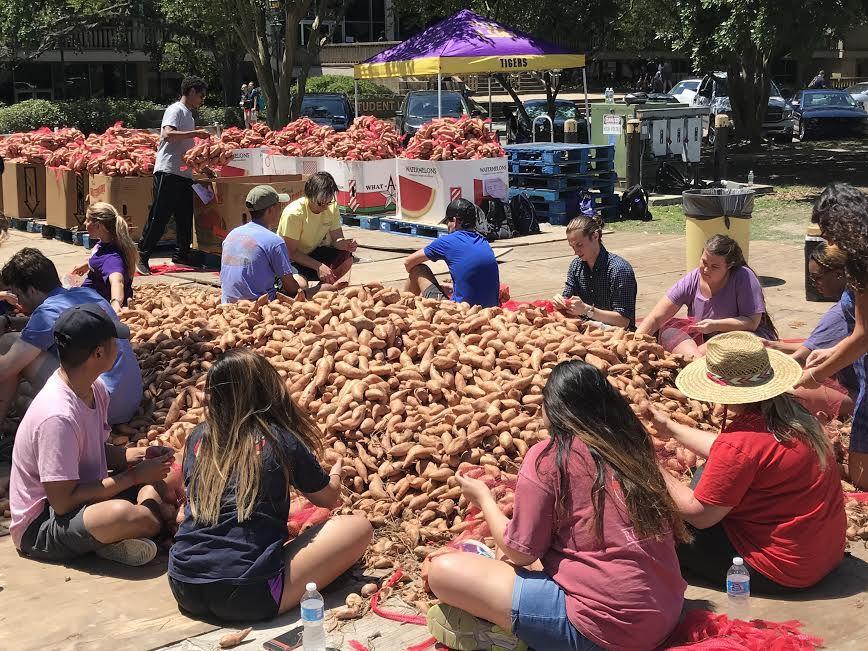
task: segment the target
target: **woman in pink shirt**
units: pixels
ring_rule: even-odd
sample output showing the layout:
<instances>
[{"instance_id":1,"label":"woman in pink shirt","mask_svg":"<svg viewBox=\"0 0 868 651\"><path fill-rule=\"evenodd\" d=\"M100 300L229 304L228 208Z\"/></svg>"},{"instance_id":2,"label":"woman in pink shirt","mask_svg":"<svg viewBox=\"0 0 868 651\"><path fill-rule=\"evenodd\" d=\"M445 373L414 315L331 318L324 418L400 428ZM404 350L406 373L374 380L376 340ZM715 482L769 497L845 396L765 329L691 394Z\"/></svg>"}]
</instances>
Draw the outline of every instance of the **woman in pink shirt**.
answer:
<instances>
[{"instance_id":1,"label":"woman in pink shirt","mask_svg":"<svg viewBox=\"0 0 868 651\"><path fill-rule=\"evenodd\" d=\"M529 449L518 475L512 520L505 516L482 481L458 476L466 499L481 509L504 561L461 552L444 554L433 559L428 574L429 585L442 604L428 611L429 630L439 641L458 650L493 649L585 650L598 648L632 650L655 648L665 640L680 618L685 588L675 551L675 539L685 541L689 537L658 471L650 436L625 401L597 369L579 360L559 364L553 371L544 390L543 420L552 438Z\"/></svg>"}]
</instances>

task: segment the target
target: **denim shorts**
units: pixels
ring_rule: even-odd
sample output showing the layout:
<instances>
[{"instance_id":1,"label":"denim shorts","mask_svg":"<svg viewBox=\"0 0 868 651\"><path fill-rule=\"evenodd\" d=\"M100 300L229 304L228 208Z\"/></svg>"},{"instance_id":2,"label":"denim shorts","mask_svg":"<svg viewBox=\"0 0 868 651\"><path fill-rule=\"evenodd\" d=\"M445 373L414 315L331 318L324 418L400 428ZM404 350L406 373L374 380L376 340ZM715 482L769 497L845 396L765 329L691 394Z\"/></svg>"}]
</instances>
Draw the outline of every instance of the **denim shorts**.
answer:
<instances>
[{"instance_id":1,"label":"denim shorts","mask_svg":"<svg viewBox=\"0 0 868 651\"><path fill-rule=\"evenodd\" d=\"M603 651L601 647L585 637L574 627L567 617L564 591L553 579L543 572L535 572L517 569L512 600L512 632L529 646L537 651Z\"/></svg>"}]
</instances>

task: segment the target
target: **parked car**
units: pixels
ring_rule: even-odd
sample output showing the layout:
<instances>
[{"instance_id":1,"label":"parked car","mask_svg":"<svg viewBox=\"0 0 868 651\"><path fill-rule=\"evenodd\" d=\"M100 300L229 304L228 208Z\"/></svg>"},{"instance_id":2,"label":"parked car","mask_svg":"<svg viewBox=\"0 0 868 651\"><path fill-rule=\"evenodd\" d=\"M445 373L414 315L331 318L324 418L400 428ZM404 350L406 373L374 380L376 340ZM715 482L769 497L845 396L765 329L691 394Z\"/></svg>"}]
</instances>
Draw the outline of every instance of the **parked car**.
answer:
<instances>
[{"instance_id":1,"label":"parked car","mask_svg":"<svg viewBox=\"0 0 868 651\"><path fill-rule=\"evenodd\" d=\"M444 90L440 92L441 110L438 114L438 91L411 91L405 96L400 110L396 112L397 127L400 134L409 136L413 136L422 125L439 117L459 117L463 115L480 116L487 112L461 92Z\"/></svg>"},{"instance_id":2,"label":"parked car","mask_svg":"<svg viewBox=\"0 0 868 651\"><path fill-rule=\"evenodd\" d=\"M531 129L533 121L539 117L548 115L547 101L542 99L524 101L523 105L531 122L523 120L515 106L511 106L506 109L507 142L518 143L532 142L534 138ZM569 118L577 121L578 142L588 143L588 134L587 121L580 111L575 102L568 100L555 100L555 114L553 122L554 130L554 142L564 142L564 124ZM536 135L536 141L548 142L552 140L548 120L542 119L536 121L535 129Z\"/></svg>"},{"instance_id":3,"label":"parked car","mask_svg":"<svg viewBox=\"0 0 868 651\"><path fill-rule=\"evenodd\" d=\"M868 111L868 82L861 82L846 89L856 102L862 104Z\"/></svg>"},{"instance_id":4,"label":"parked car","mask_svg":"<svg viewBox=\"0 0 868 651\"><path fill-rule=\"evenodd\" d=\"M352 123L355 117L353 107L346 95L339 93L314 93L305 95L302 101L300 109L300 116L307 117L318 124L330 126L337 131L345 131Z\"/></svg>"},{"instance_id":5,"label":"parked car","mask_svg":"<svg viewBox=\"0 0 868 651\"><path fill-rule=\"evenodd\" d=\"M791 102L796 117L799 139L803 141L812 138L849 136L864 137L868 131L868 113L862 105L857 103L848 91L832 89L801 90Z\"/></svg>"},{"instance_id":6,"label":"parked car","mask_svg":"<svg viewBox=\"0 0 868 651\"><path fill-rule=\"evenodd\" d=\"M768 138L780 140L787 142L792 140L795 130L795 122L792 109L787 103L783 97L780 90L774 82L770 81L769 98L765 118L762 127L762 134ZM708 132L709 141L714 141L714 131L713 127L716 115L725 113L731 115L732 109L729 95L727 74L723 72L715 72L713 76L713 82L708 89L703 89L701 94L698 90L692 101L692 105L707 105L711 107L711 113Z\"/></svg>"},{"instance_id":7,"label":"parked car","mask_svg":"<svg viewBox=\"0 0 868 651\"><path fill-rule=\"evenodd\" d=\"M677 99L680 103L690 105L697 91L702 80L697 78L698 79L685 79L678 82L671 90L669 94Z\"/></svg>"}]
</instances>

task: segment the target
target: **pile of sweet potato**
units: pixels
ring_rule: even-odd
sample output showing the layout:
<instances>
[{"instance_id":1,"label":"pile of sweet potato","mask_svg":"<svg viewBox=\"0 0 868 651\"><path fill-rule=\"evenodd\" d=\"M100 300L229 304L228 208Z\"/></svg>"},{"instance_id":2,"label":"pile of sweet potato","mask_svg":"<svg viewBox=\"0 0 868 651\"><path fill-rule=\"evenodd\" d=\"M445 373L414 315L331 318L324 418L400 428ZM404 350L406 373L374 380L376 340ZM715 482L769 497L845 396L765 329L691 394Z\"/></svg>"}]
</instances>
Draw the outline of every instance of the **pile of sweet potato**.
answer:
<instances>
[{"instance_id":1,"label":"pile of sweet potato","mask_svg":"<svg viewBox=\"0 0 868 651\"><path fill-rule=\"evenodd\" d=\"M8 162L25 162L43 164L56 151L73 143L77 146L84 142L84 134L76 128L65 128L54 131L46 127L31 132L15 133L0 139L0 155Z\"/></svg>"},{"instance_id":2,"label":"pile of sweet potato","mask_svg":"<svg viewBox=\"0 0 868 651\"><path fill-rule=\"evenodd\" d=\"M424 124L410 140L401 156L408 159L443 160L478 159L503 157L506 153L499 143L497 134L481 119L464 116L460 118L440 118Z\"/></svg>"},{"instance_id":3,"label":"pile of sweet potato","mask_svg":"<svg viewBox=\"0 0 868 651\"><path fill-rule=\"evenodd\" d=\"M369 161L395 158L400 150L400 137L393 124L372 116L362 116L356 118L351 126L344 132L336 132L328 137L325 144L326 155L332 158L344 160Z\"/></svg>"},{"instance_id":4,"label":"pile of sweet potato","mask_svg":"<svg viewBox=\"0 0 868 651\"><path fill-rule=\"evenodd\" d=\"M610 382L635 404L647 399L686 422L709 428L713 417L707 406L685 398L674 388L673 377L681 362L667 355L657 343L620 330L602 331L536 308L515 312L424 299L376 285L318 294L311 300L260 301L220 305L217 293L173 287L145 286L138 289L135 304L121 313L133 332L133 341L145 376L146 402L141 412L150 415L116 430L115 443L166 443L180 449L191 429L202 420L204 374L221 351L240 346L251 347L269 358L284 378L291 395L322 429L325 443L324 463L329 466L342 457L347 470L347 509L365 512L375 525L403 517L420 523L422 540L464 529L465 504L453 476L463 463L514 476L528 447L548 436L540 418L543 387L552 368L560 361L577 357L609 372ZM659 453L674 472L685 474L697 460L670 441L659 441Z\"/></svg>"},{"instance_id":5,"label":"pile of sweet potato","mask_svg":"<svg viewBox=\"0 0 868 651\"><path fill-rule=\"evenodd\" d=\"M268 147L272 153L289 156L318 157L326 155L325 140L336 133L331 126L321 126L306 117L302 117L290 123L284 129L269 132L264 138L264 146Z\"/></svg>"}]
</instances>

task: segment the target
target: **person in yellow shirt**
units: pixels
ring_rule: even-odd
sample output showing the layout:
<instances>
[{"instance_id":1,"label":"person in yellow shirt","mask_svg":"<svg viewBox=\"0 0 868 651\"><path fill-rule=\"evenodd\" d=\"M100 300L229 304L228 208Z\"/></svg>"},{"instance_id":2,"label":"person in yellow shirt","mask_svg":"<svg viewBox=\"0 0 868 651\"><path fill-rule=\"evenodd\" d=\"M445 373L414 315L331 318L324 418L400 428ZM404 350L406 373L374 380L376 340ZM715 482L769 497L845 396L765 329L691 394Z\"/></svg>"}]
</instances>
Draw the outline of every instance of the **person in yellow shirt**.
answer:
<instances>
[{"instance_id":1,"label":"person in yellow shirt","mask_svg":"<svg viewBox=\"0 0 868 651\"><path fill-rule=\"evenodd\" d=\"M335 283L349 272L353 263L352 253L357 249L356 240L344 237L335 197L338 189L333 176L326 172L316 172L305 182L305 195L287 206L281 216L277 233L285 239L290 259L304 278L309 281L320 281L325 284Z\"/></svg>"}]
</instances>

